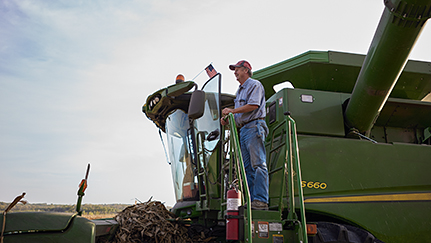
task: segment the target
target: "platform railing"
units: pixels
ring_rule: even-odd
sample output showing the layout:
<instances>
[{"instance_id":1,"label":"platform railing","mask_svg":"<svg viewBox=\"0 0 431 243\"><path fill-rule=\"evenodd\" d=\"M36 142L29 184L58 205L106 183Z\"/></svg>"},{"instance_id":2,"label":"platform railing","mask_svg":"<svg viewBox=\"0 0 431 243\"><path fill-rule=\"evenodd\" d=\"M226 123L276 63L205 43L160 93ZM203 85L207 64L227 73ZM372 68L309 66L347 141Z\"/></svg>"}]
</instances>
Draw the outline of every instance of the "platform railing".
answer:
<instances>
[{"instance_id":1,"label":"platform railing","mask_svg":"<svg viewBox=\"0 0 431 243\"><path fill-rule=\"evenodd\" d=\"M249 189L247 182L245 170L243 163L238 133L234 117L235 116L231 113L227 116L228 122L229 120L230 135L229 137L231 146L230 147L230 153L231 163L234 163L233 167L234 166L237 173L238 184L240 188L239 188L242 193L243 197L243 203L246 203L247 207L246 208L246 215L245 219L246 221L245 234L246 242L252 243L252 220L251 205L251 201Z\"/></svg>"},{"instance_id":2,"label":"platform railing","mask_svg":"<svg viewBox=\"0 0 431 243\"><path fill-rule=\"evenodd\" d=\"M290 115L290 112L286 112L285 114L287 118L286 126L287 134L287 146L285 165L285 170L289 179L290 188L288 188L289 202L291 209L288 214L288 220L296 220L295 207L294 192L294 188L296 185L297 191L299 204L300 224L301 233L304 243L308 243L307 234L305 213L304 200L302 187L301 166L300 168L299 150L297 138L296 124L294 120ZM295 186L294 173L296 173L296 184Z\"/></svg>"}]
</instances>

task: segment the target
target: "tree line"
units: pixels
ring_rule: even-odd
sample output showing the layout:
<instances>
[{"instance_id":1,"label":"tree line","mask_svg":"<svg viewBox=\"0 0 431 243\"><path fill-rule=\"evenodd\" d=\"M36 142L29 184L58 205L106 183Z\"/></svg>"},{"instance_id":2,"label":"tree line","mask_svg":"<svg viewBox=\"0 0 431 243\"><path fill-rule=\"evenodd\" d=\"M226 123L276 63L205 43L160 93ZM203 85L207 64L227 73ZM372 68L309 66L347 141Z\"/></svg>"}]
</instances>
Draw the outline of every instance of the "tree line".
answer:
<instances>
[{"instance_id":1,"label":"tree line","mask_svg":"<svg viewBox=\"0 0 431 243\"><path fill-rule=\"evenodd\" d=\"M25 204L19 203L9 212L57 212L72 213L76 212L76 205L51 204L43 203L35 203L31 204L29 203ZM111 214L115 214L121 211L125 208L131 205L127 204L84 204L80 207L84 214L93 215ZM0 208L2 212L8 207L9 203L4 202L0 202Z\"/></svg>"}]
</instances>

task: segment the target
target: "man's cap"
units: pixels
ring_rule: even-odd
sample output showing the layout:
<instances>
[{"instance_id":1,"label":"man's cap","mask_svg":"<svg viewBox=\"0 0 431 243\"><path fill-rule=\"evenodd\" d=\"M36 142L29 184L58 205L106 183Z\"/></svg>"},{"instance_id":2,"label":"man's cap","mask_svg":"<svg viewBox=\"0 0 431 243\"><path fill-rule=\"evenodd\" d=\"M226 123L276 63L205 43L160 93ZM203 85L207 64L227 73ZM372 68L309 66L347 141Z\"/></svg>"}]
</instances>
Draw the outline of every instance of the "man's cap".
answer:
<instances>
[{"instance_id":1,"label":"man's cap","mask_svg":"<svg viewBox=\"0 0 431 243\"><path fill-rule=\"evenodd\" d=\"M239 62L234 65L232 64L233 65L229 65L229 69L231 70L235 70L236 67L244 67L250 70L252 70L252 68L249 62L248 62L244 60L240 60L242 61L237 61Z\"/></svg>"}]
</instances>

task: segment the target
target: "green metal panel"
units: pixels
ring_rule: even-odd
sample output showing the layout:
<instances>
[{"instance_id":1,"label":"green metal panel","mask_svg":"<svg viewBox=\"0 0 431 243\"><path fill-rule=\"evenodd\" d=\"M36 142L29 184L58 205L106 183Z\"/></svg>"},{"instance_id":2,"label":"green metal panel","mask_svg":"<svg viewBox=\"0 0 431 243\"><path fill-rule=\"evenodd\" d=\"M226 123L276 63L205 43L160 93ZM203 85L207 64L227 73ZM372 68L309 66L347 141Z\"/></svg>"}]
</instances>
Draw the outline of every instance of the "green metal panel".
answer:
<instances>
[{"instance_id":1,"label":"green metal panel","mask_svg":"<svg viewBox=\"0 0 431 243\"><path fill-rule=\"evenodd\" d=\"M267 107L274 102L276 112L277 120L284 120L284 111L290 111L297 124L297 129L298 133L327 135L336 136L345 136L343 120L342 104L346 98L342 93L328 92L299 89L289 89L285 88L267 101ZM301 99L302 95L312 99L312 102L306 102Z\"/></svg>"},{"instance_id":2,"label":"green metal panel","mask_svg":"<svg viewBox=\"0 0 431 243\"><path fill-rule=\"evenodd\" d=\"M355 140L344 138L333 138L301 135L299 140L305 202L307 212L321 213L323 215L341 219L345 222L360 226L372 233L384 242L426 242L428 238L427 233L431 227L431 178L429 174L431 167L429 160L431 156L431 147L427 146L397 143L391 144L374 144L368 141Z\"/></svg>"},{"instance_id":3,"label":"green metal panel","mask_svg":"<svg viewBox=\"0 0 431 243\"><path fill-rule=\"evenodd\" d=\"M272 87L276 84L288 80L292 81L292 77L296 77L297 73L296 72L291 74L284 71L289 70L294 70L297 68L302 69L298 71L300 75L310 74L311 75L315 73L304 71L300 71L305 69L310 71L309 63L328 63L328 56L326 52L310 51L299 55L285 61L280 62L263 69L255 71L252 77L261 81L265 88L265 94L268 99L273 93L275 93Z\"/></svg>"},{"instance_id":4,"label":"green metal panel","mask_svg":"<svg viewBox=\"0 0 431 243\"><path fill-rule=\"evenodd\" d=\"M286 89L287 93L284 97L288 97L288 109L297 122L297 129L298 133L302 133L321 134L339 136L344 136L343 114L342 109L342 102L343 102L341 93L334 93L318 91L295 89L296 90ZM313 103L307 103L301 99L306 99L311 98ZM307 98L300 98L302 97L307 97Z\"/></svg>"},{"instance_id":5,"label":"green metal panel","mask_svg":"<svg viewBox=\"0 0 431 243\"><path fill-rule=\"evenodd\" d=\"M384 126L403 127L407 127L411 128L413 127L422 129L431 126L431 103L427 102L414 101L410 100L398 99L394 99L390 98L383 109L375 125Z\"/></svg>"},{"instance_id":6,"label":"green metal panel","mask_svg":"<svg viewBox=\"0 0 431 243\"><path fill-rule=\"evenodd\" d=\"M313 204L305 202L307 210L315 210L325 212L330 212L336 215L343 215L343 218L352 222L365 229L384 242L395 243L418 242L429 242L429 231L430 223L424 220L431 217L430 201L403 201L401 202L396 201L387 203L375 202L369 202L365 203L361 202L322 203ZM406 208L412 208L413 210L406 210Z\"/></svg>"},{"instance_id":7,"label":"green metal panel","mask_svg":"<svg viewBox=\"0 0 431 243\"><path fill-rule=\"evenodd\" d=\"M422 100L425 96L431 92L431 63L427 62L415 61L409 60L405 66L403 71L389 97L400 98L418 100Z\"/></svg>"},{"instance_id":8,"label":"green metal panel","mask_svg":"<svg viewBox=\"0 0 431 243\"><path fill-rule=\"evenodd\" d=\"M6 224L4 236L4 243L26 243L30 242L41 243L45 243L49 242L56 243L67 243L78 242L95 243L95 225L88 219L78 216L72 219L72 215L70 214L59 213L31 212L18 212L16 213L8 213L6 216ZM0 222L3 222L3 215L0 215ZM67 229L68 222L72 220L70 225ZM20 231L21 233L12 233L10 232L17 232ZM27 231L31 231L33 232L25 233Z\"/></svg>"},{"instance_id":9,"label":"green metal panel","mask_svg":"<svg viewBox=\"0 0 431 243\"><path fill-rule=\"evenodd\" d=\"M277 227L277 223L279 226L287 223L281 221L281 215L276 211L265 211L253 210L252 214L253 216L253 227L254 231L253 233L252 242L257 243L280 242L300 242L298 237L297 230L279 230L279 227ZM275 239L282 239L285 241L277 241ZM262 226L265 226L266 224L267 228Z\"/></svg>"},{"instance_id":10,"label":"green metal panel","mask_svg":"<svg viewBox=\"0 0 431 243\"><path fill-rule=\"evenodd\" d=\"M207 178L209 183L206 186L207 192L210 196L212 198L220 198L220 187L218 183L216 182L221 178L219 178L221 167L220 169L220 164L221 158L219 158L219 151L220 147L218 145L213 152L208 160L208 162L204 168L204 169L208 171L206 173L208 178ZM211 208L219 209L219 205L215 205Z\"/></svg>"}]
</instances>

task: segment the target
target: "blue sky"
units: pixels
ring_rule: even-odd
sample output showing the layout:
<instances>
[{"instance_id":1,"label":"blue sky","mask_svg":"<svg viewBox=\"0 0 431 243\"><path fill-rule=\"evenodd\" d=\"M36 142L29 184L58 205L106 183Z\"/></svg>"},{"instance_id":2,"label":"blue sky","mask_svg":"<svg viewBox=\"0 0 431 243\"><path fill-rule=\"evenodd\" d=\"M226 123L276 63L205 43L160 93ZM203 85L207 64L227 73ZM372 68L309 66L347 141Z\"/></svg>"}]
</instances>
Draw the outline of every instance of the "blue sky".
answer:
<instances>
[{"instance_id":1,"label":"blue sky","mask_svg":"<svg viewBox=\"0 0 431 243\"><path fill-rule=\"evenodd\" d=\"M133 203L134 197L144 201L151 197L173 206L174 196L170 172L156 128L140 110L149 94L173 83L177 74L182 73L190 80L212 61L216 70L223 74L223 90L234 94L237 84L228 65L242 59L249 60L255 71L309 50L331 50L366 54L384 7L382 1L368 0L357 2L338 0L283 1L217 0L200 1L186 0L168 0L122 1L116 0L68 1L24 0L18 1L0 0L0 166L0 201L8 201L25 191L27 200L33 202L75 204L78 184L84 175L87 163L91 163L89 185L83 203ZM411 59L431 61L431 29L427 25L411 54ZM204 72L196 81L201 85L206 77Z\"/></svg>"}]
</instances>

